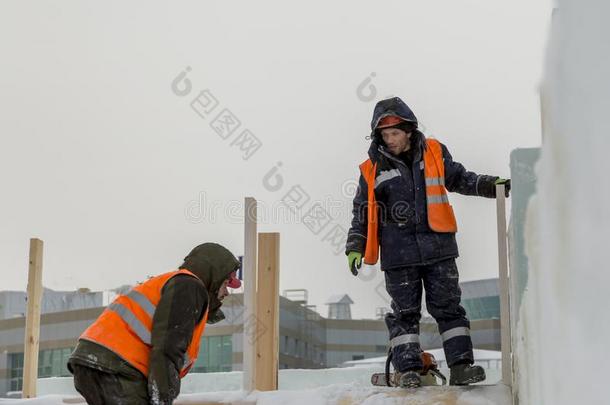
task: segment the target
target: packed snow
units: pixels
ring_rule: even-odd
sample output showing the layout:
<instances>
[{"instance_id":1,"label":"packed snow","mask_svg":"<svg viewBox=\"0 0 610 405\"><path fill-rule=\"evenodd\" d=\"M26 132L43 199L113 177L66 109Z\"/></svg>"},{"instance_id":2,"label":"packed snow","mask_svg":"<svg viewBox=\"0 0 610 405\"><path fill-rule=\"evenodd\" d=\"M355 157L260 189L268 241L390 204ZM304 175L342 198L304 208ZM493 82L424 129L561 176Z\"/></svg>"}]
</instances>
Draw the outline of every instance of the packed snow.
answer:
<instances>
[{"instance_id":1,"label":"packed snow","mask_svg":"<svg viewBox=\"0 0 610 405\"><path fill-rule=\"evenodd\" d=\"M397 388L373 387L370 382L370 376L376 372L383 372L383 366L364 366L354 367L323 369L285 369L278 371L279 390L270 392L254 392L249 394L241 390L242 372L208 373L190 374L183 380L181 394L176 404L206 404L221 403L274 405L279 404L336 404L340 405L359 404L389 404L482 405L510 405L511 392L509 388L501 385L491 385L499 382L501 375L500 369L486 369L488 377L485 382L467 388L449 387L426 387L416 390L405 390ZM72 378L47 378L38 380L38 392L41 398L28 400L6 399L0 401L0 405L17 405L28 404L50 405L70 403L83 403L74 388ZM448 377L450 370L440 369Z\"/></svg>"},{"instance_id":2,"label":"packed snow","mask_svg":"<svg viewBox=\"0 0 610 405\"><path fill-rule=\"evenodd\" d=\"M353 404L372 405L422 405L426 404L437 405L511 405L510 389L504 385L461 387L427 387L411 390L392 388L363 386L357 383L350 384L338 384L304 390L285 390L247 393L243 391L224 391L194 394L183 394L175 401L176 405L193 405L232 404L249 405L253 404L262 405L334 405L349 405ZM24 400L0 400L0 405L59 405L84 403L83 399L73 396L52 395L39 398Z\"/></svg>"}]
</instances>

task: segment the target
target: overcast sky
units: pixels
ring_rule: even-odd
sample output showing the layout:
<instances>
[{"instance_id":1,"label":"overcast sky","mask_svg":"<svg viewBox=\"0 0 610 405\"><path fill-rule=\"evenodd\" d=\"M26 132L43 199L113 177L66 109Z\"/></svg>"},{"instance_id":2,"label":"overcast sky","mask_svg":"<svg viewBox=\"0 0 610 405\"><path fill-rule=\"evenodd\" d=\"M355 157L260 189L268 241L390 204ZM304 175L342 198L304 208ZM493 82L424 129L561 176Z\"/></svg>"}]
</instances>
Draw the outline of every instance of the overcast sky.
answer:
<instances>
[{"instance_id":1,"label":"overcast sky","mask_svg":"<svg viewBox=\"0 0 610 405\"><path fill-rule=\"evenodd\" d=\"M540 145L538 86L551 7L550 1L400 1L384 2L220 2L160 2L2 1L0 14L0 290L26 288L29 237L45 240L43 284L54 289L108 289L173 269L193 246L211 240L225 245L237 255L243 254L243 198L251 195L259 200L259 232L281 232L281 289L307 288L310 302L326 315L325 299L334 294L348 293L356 303L352 309L356 317L374 317L376 307L390 306L381 292L382 274L355 279L348 271L342 245L333 245L333 235L347 231L351 217L351 201L359 164L367 158L369 125L374 102L391 95L400 96L415 112L426 132L446 144L456 160L477 173L508 177L510 150ZM451 194L459 225L461 280L496 277L497 273L495 201ZM324 206L327 221L313 224L303 221L311 207ZM221 126L228 113L238 125ZM292 199L294 214L281 203ZM187 81L175 79L185 71Z\"/></svg>"}]
</instances>

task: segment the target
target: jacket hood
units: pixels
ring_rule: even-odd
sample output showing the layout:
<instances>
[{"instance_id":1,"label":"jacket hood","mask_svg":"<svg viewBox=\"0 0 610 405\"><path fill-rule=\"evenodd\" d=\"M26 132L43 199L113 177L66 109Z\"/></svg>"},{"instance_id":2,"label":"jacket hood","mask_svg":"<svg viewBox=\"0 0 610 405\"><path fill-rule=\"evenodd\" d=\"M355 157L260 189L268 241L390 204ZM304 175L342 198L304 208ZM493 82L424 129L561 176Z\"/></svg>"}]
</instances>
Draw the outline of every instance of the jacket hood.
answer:
<instances>
[{"instance_id":1,"label":"jacket hood","mask_svg":"<svg viewBox=\"0 0 610 405\"><path fill-rule=\"evenodd\" d=\"M209 300L208 307L209 311L208 318L208 323L214 323L224 319L224 315L220 309L222 303L218 298L218 292L223 282L228 279L231 273L240 267L240 262L227 248L215 243L205 243L196 247L185 257L184 262L180 268L187 269L196 275L204 284L208 292Z\"/></svg>"},{"instance_id":2,"label":"jacket hood","mask_svg":"<svg viewBox=\"0 0 610 405\"><path fill-rule=\"evenodd\" d=\"M374 163L379 162L381 156L385 151L385 144L375 129L382 118L392 115L396 115L405 121L413 123L415 127L412 132L411 139L411 147L416 151L415 160L420 160L426 147L426 139L424 134L417 129L418 123L417 118L407 104L398 97L391 98L379 101L375 106L371 123L371 136L372 141L368 153L370 158Z\"/></svg>"},{"instance_id":3,"label":"jacket hood","mask_svg":"<svg viewBox=\"0 0 610 405\"><path fill-rule=\"evenodd\" d=\"M418 123L417 118L407 104L398 97L391 98L379 101L375 106L371 123L371 137L374 137L377 126L381 119L387 116L394 115L399 117L405 121L413 123L417 129Z\"/></svg>"}]
</instances>

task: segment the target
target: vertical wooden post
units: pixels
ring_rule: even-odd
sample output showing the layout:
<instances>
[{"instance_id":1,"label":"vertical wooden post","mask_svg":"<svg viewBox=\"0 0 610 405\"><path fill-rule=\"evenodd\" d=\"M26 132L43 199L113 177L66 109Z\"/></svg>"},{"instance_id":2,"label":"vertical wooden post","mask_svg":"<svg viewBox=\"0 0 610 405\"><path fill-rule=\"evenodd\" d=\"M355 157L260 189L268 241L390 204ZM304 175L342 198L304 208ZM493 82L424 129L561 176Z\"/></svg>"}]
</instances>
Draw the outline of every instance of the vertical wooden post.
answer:
<instances>
[{"instance_id":1,"label":"vertical wooden post","mask_svg":"<svg viewBox=\"0 0 610 405\"><path fill-rule=\"evenodd\" d=\"M496 185L497 216L498 247L499 263L499 283L500 295L501 329L502 370L502 381L505 385L512 386L512 367L511 344L510 316L509 303L509 289L508 266L506 211L505 185Z\"/></svg>"},{"instance_id":2,"label":"vertical wooden post","mask_svg":"<svg viewBox=\"0 0 610 405\"><path fill-rule=\"evenodd\" d=\"M41 307L41 301L43 292L42 277L43 241L35 238L30 239L29 264L27 292L27 307L24 346L23 384L22 393L22 398L31 398L36 396L36 385L38 370L38 361Z\"/></svg>"},{"instance_id":3,"label":"vertical wooden post","mask_svg":"<svg viewBox=\"0 0 610 405\"><path fill-rule=\"evenodd\" d=\"M243 338L243 377L242 386L245 391L251 391L255 389L255 353L254 342L245 329L249 319L255 319L256 309L257 256L257 203L255 199L251 197L246 197L244 207L245 207L244 220L244 233L245 237L244 244L243 269L244 286L243 303L244 309L243 321L244 329L242 334Z\"/></svg>"},{"instance_id":4,"label":"vertical wooden post","mask_svg":"<svg viewBox=\"0 0 610 405\"><path fill-rule=\"evenodd\" d=\"M255 388L261 391L278 390L279 349L279 249L280 237L279 233L260 233L258 240L259 247L258 254L258 269L256 327L255 343L256 353L256 381Z\"/></svg>"}]
</instances>

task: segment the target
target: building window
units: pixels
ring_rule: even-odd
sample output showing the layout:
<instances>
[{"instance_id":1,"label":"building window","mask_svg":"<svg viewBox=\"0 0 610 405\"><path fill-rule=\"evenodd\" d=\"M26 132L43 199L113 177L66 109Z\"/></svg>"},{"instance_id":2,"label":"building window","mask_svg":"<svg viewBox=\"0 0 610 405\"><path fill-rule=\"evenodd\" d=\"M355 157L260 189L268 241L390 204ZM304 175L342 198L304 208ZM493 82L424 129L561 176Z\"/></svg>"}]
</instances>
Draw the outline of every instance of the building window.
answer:
<instances>
[{"instance_id":1,"label":"building window","mask_svg":"<svg viewBox=\"0 0 610 405\"><path fill-rule=\"evenodd\" d=\"M353 355L352 358L353 361L362 360L364 359L364 355Z\"/></svg>"},{"instance_id":2,"label":"building window","mask_svg":"<svg viewBox=\"0 0 610 405\"><path fill-rule=\"evenodd\" d=\"M58 348L54 349L40 350L38 358L38 378L71 376L67 367L67 361L74 348ZM22 380L24 360L24 353L11 353L8 355L9 375L9 391L20 391L22 388Z\"/></svg>"},{"instance_id":3,"label":"building window","mask_svg":"<svg viewBox=\"0 0 610 405\"><path fill-rule=\"evenodd\" d=\"M225 335L223 336L202 336L199 354L196 362L193 368L193 372L205 373L208 372L219 372L232 371L232 335Z\"/></svg>"},{"instance_id":4,"label":"building window","mask_svg":"<svg viewBox=\"0 0 610 405\"><path fill-rule=\"evenodd\" d=\"M293 337L288 337L287 340L287 353L292 356L296 356L296 339L292 338Z\"/></svg>"},{"instance_id":5,"label":"building window","mask_svg":"<svg viewBox=\"0 0 610 405\"><path fill-rule=\"evenodd\" d=\"M23 369L24 357L23 353L11 353L8 355L9 373L9 391L21 391L22 387L22 381Z\"/></svg>"},{"instance_id":6,"label":"building window","mask_svg":"<svg viewBox=\"0 0 610 405\"><path fill-rule=\"evenodd\" d=\"M280 349L281 353L288 354L290 354L290 338L287 336L282 336L282 338L280 341Z\"/></svg>"},{"instance_id":7,"label":"building window","mask_svg":"<svg viewBox=\"0 0 610 405\"><path fill-rule=\"evenodd\" d=\"M42 350L39 352L38 367L38 378L53 377L63 377L71 375L67 367L68 360L73 349L71 348L61 348L57 349Z\"/></svg>"}]
</instances>

